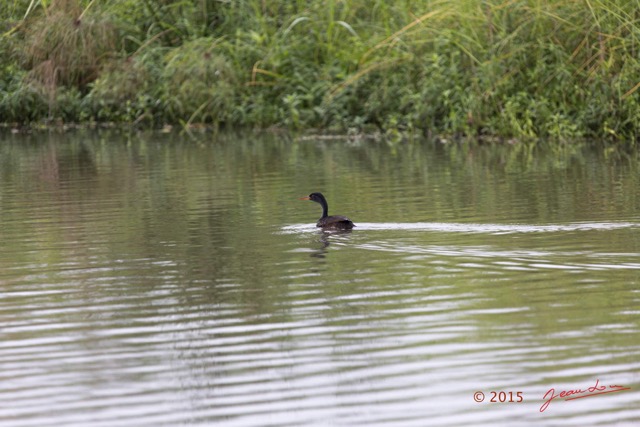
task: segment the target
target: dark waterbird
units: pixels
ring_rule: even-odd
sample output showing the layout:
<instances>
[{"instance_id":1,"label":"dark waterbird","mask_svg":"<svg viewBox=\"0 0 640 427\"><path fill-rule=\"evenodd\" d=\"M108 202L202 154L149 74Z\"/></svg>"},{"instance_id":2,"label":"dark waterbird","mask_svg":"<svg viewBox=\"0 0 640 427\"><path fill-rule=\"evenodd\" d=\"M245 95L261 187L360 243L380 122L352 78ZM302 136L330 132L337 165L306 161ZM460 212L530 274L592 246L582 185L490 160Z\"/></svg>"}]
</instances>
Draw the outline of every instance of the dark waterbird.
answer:
<instances>
[{"instance_id":1,"label":"dark waterbird","mask_svg":"<svg viewBox=\"0 0 640 427\"><path fill-rule=\"evenodd\" d=\"M328 204L324 196L320 193L315 192L306 197L301 198L300 200L310 200L320 204L323 210L322 216L318 221L316 225L318 227L329 230L351 230L355 225L349 218L339 215L328 216Z\"/></svg>"}]
</instances>

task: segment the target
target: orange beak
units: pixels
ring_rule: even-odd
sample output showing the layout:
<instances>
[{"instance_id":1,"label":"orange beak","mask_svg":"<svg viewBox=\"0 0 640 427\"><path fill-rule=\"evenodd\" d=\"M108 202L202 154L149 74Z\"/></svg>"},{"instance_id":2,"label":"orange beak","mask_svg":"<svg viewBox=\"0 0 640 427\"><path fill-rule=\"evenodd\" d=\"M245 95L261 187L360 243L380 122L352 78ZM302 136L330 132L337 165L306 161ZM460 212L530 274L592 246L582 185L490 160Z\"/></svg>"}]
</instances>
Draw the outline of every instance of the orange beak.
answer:
<instances>
[{"instance_id":1,"label":"orange beak","mask_svg":"<svg viewBox=\"0 0 640 427\"><path fill-rule=\"evenodd\" d=\"M304 197L298 199L300 200L310 200L310 197L306 196L308 197Z\"/></svg>"}]
</instances>

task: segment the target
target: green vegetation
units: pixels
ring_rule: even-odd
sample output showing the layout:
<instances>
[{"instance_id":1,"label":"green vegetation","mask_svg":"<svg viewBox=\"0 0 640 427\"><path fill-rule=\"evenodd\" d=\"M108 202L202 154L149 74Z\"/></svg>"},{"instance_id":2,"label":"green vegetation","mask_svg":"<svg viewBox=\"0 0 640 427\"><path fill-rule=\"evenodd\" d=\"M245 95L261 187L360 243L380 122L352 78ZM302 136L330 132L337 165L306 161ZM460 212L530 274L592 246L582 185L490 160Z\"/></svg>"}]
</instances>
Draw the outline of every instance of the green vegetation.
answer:
<instances>
[{"instance_id":1,"label":"green vegetation","mask_svg":"<svg viewBox=\"0 0 640 427\"><path fill-rule=\"evenodd\" d=\"M0 5L2 39L0 45L0 121L20 124L50 122L118 122L160 126L164 124L267 127L274 126L301 129L435 133L454 135L549 138L609 138L635 141L640 133L640 0L426 0L420 1L342 0L315 1L213 0L156 1L116 0L105 2L78 0L11 0Z\"/></svg>"}]
</instances>

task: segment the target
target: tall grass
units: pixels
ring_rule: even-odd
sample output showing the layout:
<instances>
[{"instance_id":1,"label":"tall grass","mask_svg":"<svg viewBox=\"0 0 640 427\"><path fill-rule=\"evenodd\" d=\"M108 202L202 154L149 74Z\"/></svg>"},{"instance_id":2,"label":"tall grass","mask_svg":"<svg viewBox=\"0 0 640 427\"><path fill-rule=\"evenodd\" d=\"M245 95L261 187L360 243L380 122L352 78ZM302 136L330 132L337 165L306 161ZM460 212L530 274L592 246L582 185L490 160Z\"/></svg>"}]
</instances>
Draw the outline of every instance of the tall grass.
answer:
<instances>
[{"instance_id":1,"label":"tall grass","mask_svg":"<svg viewBox=\"0 0 640 427\"><path fill-rule=\"evenodd\" d=\"M106 17L91 9L93 2L83 7L78 0L52 0L48 6L43 8L42 16L25 25L23 32L24 38L19 54L24 65L29 70L29 77L37 83L47 93L52 107L60 85L84 90L98 75L101 64L110 59L109 55L114 52L116 43L115 32L113 26Z\"/></svg>"},{"instance_id":2,"label":"tall grass","mask_svg":"<svg viewBox=\"0 0 640 427\"><path fill-rule=\"evenodd\" d=\"M639 0L535 0L385 1L377 0L277 1L247 0L152 1L117 0L108 3L74 0L56 0L48 4L15 0L12 6L0 10L13 25L2 36L10 51L20 53L5 58L0 79L8 95L0 101L0 121L15 119L17 110L29 110L23 121L41 120L44 113L37 100L16 103L16 95L36 83L48 89L48 101L78 105L46 112L69 120L144 122L154 125L169 123L212 123L217 125L332 129L361 131L412 132L564 139L590 137L636 140L640 123Z\"/></svg>"}]
</instances>

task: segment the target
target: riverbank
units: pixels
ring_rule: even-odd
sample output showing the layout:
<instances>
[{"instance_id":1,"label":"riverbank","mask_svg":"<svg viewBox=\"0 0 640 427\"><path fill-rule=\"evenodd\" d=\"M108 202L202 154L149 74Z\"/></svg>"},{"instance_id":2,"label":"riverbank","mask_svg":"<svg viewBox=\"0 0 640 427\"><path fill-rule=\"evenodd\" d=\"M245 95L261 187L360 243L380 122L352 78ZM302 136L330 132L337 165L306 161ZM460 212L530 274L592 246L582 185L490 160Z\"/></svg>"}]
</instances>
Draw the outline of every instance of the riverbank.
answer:
<instances>
[{"instance_id":1,"label":"riverbank","mask_svg":"<svg viewBox=\"0 0 640 427\"><path fill-rule=\"evenodd\" d=\"M638 2L549 0L517 2L466 0L458 2L385 2L381 1L265 2L248 0L225 3L216 1L165 3L119 0L107 3L54 0L50 4L16 1L0 8L0 18L5 24L0 51L0 122L34 126L61 123L117 123L160 128L167 126L189 128L200 124L213 127L280 127L294 130L319 129L329 132L358 133L413 133L512 138L591 138L636 141L640 128Z\"/></svg>"}]
</instances>

